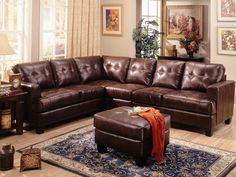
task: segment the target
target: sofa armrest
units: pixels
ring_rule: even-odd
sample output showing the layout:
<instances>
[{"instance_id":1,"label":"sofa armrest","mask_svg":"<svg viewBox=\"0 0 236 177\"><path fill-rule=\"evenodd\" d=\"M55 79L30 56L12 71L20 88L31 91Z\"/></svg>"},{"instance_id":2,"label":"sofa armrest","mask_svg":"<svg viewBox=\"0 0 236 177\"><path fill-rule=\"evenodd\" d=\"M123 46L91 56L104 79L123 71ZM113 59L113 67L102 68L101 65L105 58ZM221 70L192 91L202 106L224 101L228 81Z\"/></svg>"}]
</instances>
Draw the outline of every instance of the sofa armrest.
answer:
<instances>
[{"instance_id":1,"label":"sofa armrest","mask_svg":"<svg viewBox=\"0 0 236 177\"><path fill-rule=\"evenodd\" d=\"M35 114L35 110L37 106L37 103L41 96L41 90L38 84L26 82L22 82L21 84L22 90L28 92L28 93L25 98L25 107L24 111L25 113L24 122L27 122L30 127L32 128L34 126L37 119L36 115Z\"/></svg>"},{"instance_id":2,"label":"sofa armrest","mask_svg":"<svg viewBox=\"0 0 236 177\"><path fill-rule=\"evenodd\" d=\"M32 100L37 99L41 97L41 90L38 84L26 82L22 82L21 84L23 91L29 92L28 93L28 94Z\"/></svg>"},{"instance_id":3,"label":"sofa armrest","mask_svg":"<svg viewBox=\"0 0 236 177\"><path fill-rule=\"evenodd\" d=\"M36 99L41 97L41 90L38 84L26 82L22 81L21 84L21 86L22 90L28 92L28 94L31 98L32 99ZM5 80L1 81L2 84L9 84L9 81L3 81Z\"/></svg>"},{"instance_id":4,"label":"sofa armrest","mask_svg":"<svg viewBox=\"0 0 236 177\"><path fill-rule=\"evenodd\" d=\"M216 101L217 115L217 120L216 124L218 124L228 119L232 118L233 114L234 103L235 91L235 81L227 80L226 81L222 81L218 83L210 85L207 89L207 93L210 97L212 99Z\"/></svg>"}]
</instances>

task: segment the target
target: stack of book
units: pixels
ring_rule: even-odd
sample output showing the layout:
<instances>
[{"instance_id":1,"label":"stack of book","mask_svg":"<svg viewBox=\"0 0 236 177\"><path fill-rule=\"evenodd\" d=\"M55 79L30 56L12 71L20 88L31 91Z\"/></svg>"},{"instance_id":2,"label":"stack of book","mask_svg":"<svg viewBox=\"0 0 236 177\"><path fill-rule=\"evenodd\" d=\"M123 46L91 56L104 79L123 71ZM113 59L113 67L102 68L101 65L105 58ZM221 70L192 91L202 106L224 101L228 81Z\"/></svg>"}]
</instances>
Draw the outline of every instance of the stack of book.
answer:
<instances>
[{"instance_id":1,"label":"stack of book","mask_svg":"<svg viewBox=\"0 0 236 177\"><path fill-rule=\"evenodd\" d=\"M1 84L0 87L0 96L4 96L9 95L11 91L11 86L13 85L9 84Z\"/></svg>"}]
</instances>

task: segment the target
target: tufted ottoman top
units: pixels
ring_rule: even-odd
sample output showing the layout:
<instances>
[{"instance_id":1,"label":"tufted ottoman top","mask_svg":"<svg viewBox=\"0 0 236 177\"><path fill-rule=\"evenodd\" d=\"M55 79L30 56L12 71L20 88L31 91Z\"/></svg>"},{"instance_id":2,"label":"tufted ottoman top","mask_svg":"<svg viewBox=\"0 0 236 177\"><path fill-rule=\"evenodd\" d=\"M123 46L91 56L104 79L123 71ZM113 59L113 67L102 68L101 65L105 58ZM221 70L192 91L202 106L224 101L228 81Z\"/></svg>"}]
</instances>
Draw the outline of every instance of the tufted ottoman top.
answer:
<instances>
[{"instance_id":1,"label":"tufted ottoman top","mask_svg":"<svg viewBox=\"0 0 236 177\"><path fill-rule=\"evenodd\" d=\"M94 125L96 128L106 132L132 139L137 140L141 140L150 139L151 137L151 127L149 123L144 119L138 116L130 116L129 113L132 109L131 107L123 106L121 107L120 107L101 112L98 113L94 115ZM164 114L163 115L165 119L165 130L169 129L170 127L170 115Z\"/></svg>"}]
</instances>

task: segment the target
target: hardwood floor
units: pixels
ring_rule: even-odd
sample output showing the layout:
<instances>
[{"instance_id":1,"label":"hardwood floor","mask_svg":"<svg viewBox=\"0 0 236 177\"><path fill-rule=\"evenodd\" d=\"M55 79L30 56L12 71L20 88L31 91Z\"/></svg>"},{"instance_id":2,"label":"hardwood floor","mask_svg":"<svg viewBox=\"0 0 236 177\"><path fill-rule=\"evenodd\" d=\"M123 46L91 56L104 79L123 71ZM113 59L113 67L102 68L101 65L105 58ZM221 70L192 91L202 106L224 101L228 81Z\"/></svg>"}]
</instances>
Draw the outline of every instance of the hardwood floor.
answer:
<instances>
[{"instance_id":1,"label":"hardwood floor","mask_svg":"<svg viewBox=\"0 0 236 177\"><path fill-rule=\"evenodd\" d=\"M231 151L236 153L236 108L235 110L233 120L230 125L221 124L214 133L212 137L208 137L202 132L193 130L191 131L186 130L177 128L171 128L171 137L174 138L183 139L192 142L210 146L226 150ZM33 144L56 136L85 125L91 124L93 121L93 117L88 117L82 119L69 122L69 123L57 125L57 126L46 130L44 134L39 135L32 131L25 131L23 135L15 135L0 137L0 145L7 143L13 144L17 150L31 144ZM14 169L4 172L0 170L0 177L56 177L70 177L79 176L72 173L57 167L50 165L46 163L42 162L42 170L36 170L21 172L19 172L20 162L20 154L16 152L15 154ZM232 177L236 177L236 168L231 171L231 173L227 176Z\"/></svg>"}]
</instances>

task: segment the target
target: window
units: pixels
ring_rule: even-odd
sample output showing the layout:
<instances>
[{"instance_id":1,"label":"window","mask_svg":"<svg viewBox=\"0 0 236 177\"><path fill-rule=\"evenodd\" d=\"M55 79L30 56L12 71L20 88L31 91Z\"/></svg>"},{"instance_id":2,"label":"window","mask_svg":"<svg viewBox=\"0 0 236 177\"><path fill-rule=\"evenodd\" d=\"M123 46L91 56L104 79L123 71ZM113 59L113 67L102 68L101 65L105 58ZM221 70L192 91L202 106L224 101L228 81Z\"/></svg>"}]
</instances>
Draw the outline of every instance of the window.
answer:
<instances>
[{"instance_id":1,"label":"window","mask_svg":"<svg viewBox=\"0 0 236 177\"><path fill-rule=\"evenodd\" d=\"M41 7L40 12L41 16L40 29L41 27L40 34L40 40L41 38L40 45L40 60L51 59L63 58L66 56L66 52L67 30L67 22L68 0L41 0L40 3L41 3Z\"/></svg>"},{"instance_id":2,"label":"window","mask_svg":"<svg viewBox=\"0 0 236 177\"><path fill-rule=\"evenodd\" d=\"M6 79L7 77L7 70L11 68L14 64L21 62L23 62L26 56L25 55L25 49L26 45L25 32L24 33L25 27L26 7L25 0L0 0L0 32L5 33L8 37L9 42L11 46L14 50L16 54L12 56L0 56L0 73L2 77L2 78Z\"/></svg>"},{"instance_id":3,"label":"window","mask_svg":"<svg viewBox=\"0 0 236 177\"><path fill-rule=\"evenodd\" d=\"M161 21L162 15L162 0L141 0L141 19L144 19L144 21L150 21L155 20L159 25L158 27L158 31L162 32L162 19ZM162 46L162 37L164 36L160 36L160 45ZM162 53L162 48L159 50L158 51L158 55Z\"/></svg>"},{"instance_id":4,"label":"window","mask_svg":"<svg viewBox=\"0 0 236 177\"><path fill-rule=\"evenodd\" d=\"M158 22L159 26L159 31L161 31L160 27L161 21L161 0L142 0L141 11L141 18L149 21L156 20Z\"/></svg>"}]
</instances>

